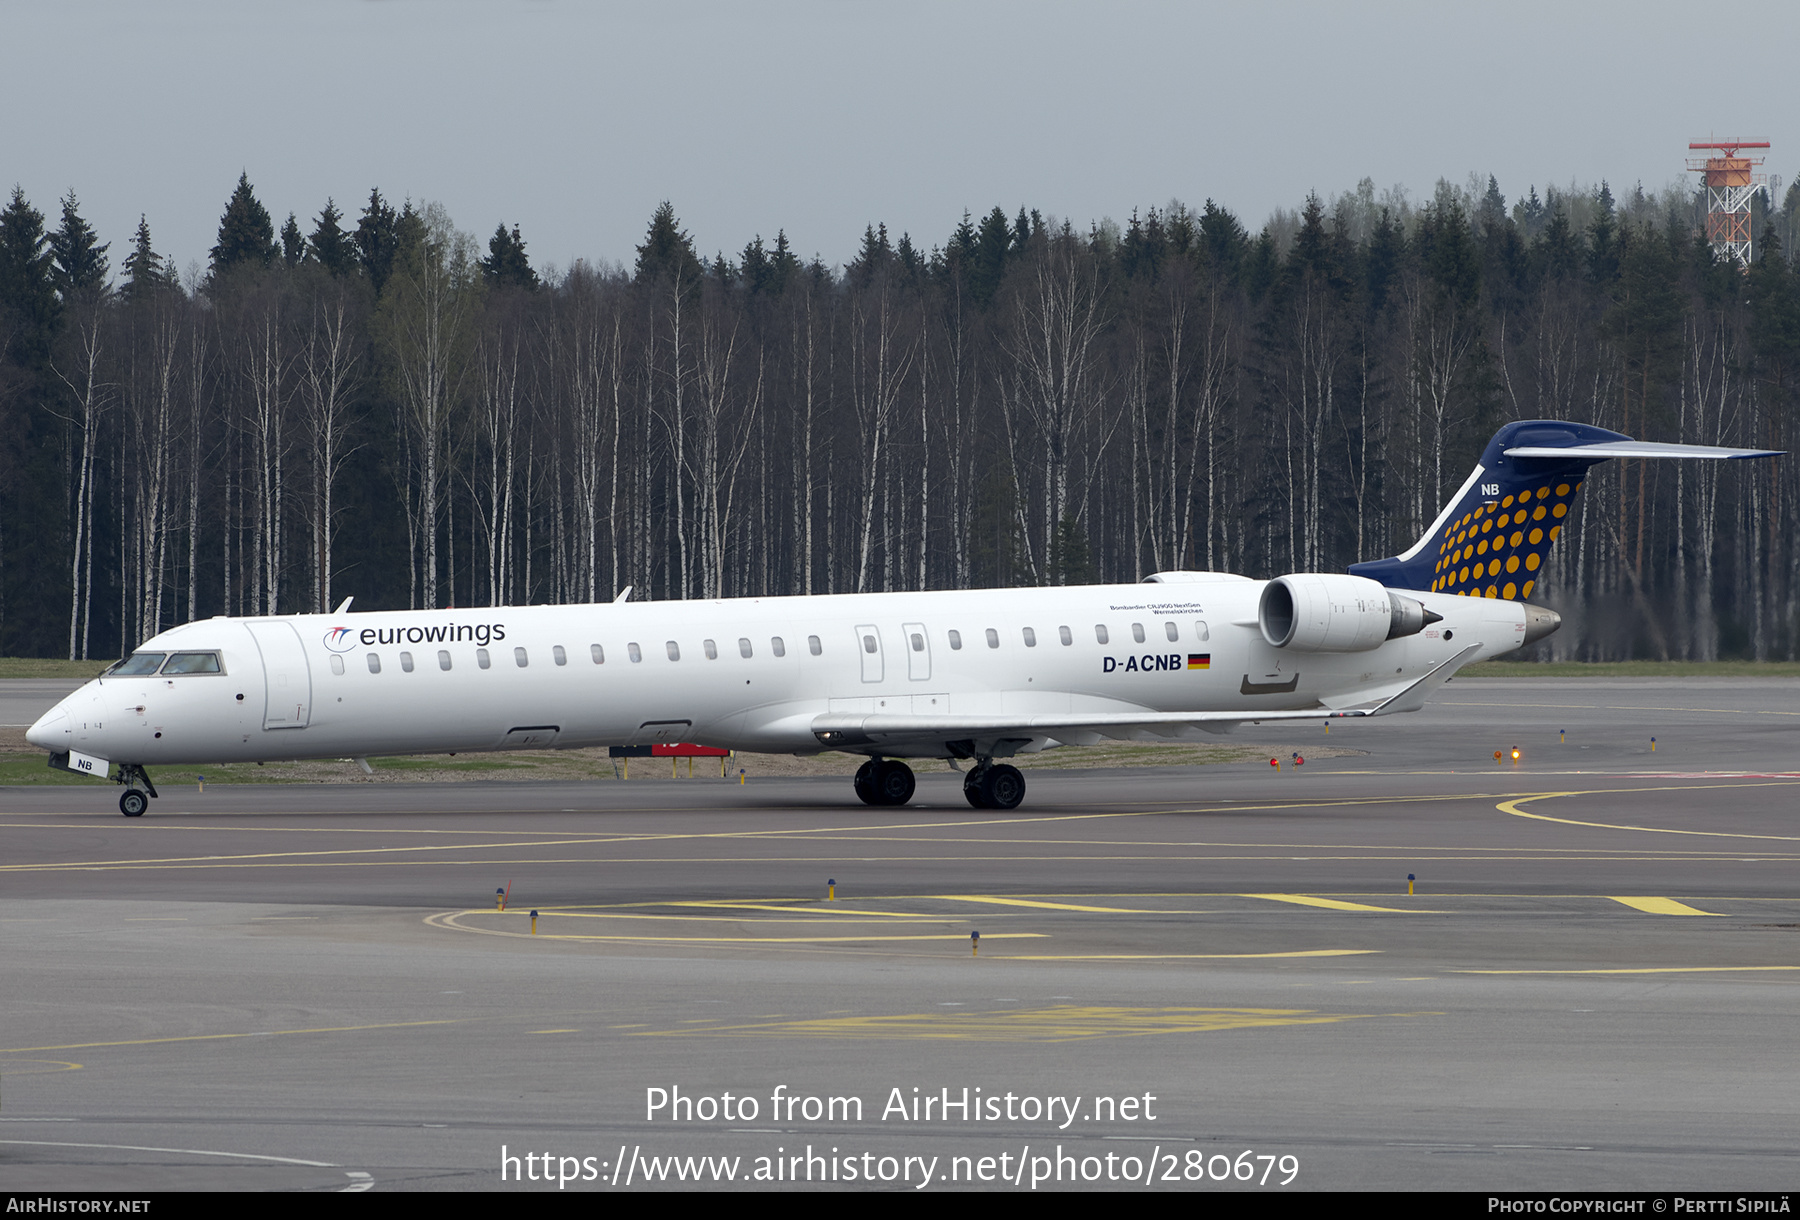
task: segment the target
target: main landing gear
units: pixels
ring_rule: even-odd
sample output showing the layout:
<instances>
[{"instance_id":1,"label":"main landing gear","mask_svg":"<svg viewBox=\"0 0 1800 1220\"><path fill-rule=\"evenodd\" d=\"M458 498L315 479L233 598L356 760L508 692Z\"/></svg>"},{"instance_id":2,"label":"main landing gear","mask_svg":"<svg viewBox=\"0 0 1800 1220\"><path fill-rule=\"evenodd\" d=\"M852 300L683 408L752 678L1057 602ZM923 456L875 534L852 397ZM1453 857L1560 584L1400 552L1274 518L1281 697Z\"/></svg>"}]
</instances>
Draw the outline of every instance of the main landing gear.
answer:
<instances>
[{"instance_id":1,"label":"main landing gear","mask_svg":"<svg viewBox=\"0 0 1800 1220\"><path fill-rule=\"evenodd\" d=\"M1017 768L1006 764L995 764L990 760L984 760L964 777L964 795L970 805L976 808L1007 810L1015 808L1022 802L1026 787L1023 775Z\"/></svg>"},{"instance_id":2,"label":"main landing gear","mask_svg":"<svg viewBox=\"0 0 1800 1220\"><path fill-rule=\"evenodd\" d=\"M128 786L120 798L119 805L121 813L127 817L140 817L146 812L150 799L158 795L146 770L140 764L121 764L115 782ZM138 781L142 783L144 791L135 786Z\"/></svg>"},{"instance_id":3,"label":"main landing gear","mask_svg":"<svg viewBox=\"0 0 1800 1220\"><path fill-rule=\"evenodd\" d=\"M964 796L972 807L983 809L1011 810L1022 802L1026 787L1024 777L1018 769L1010 765L994 763L990 759L982 761L964 777ZM854 780L855 793L864 803L873 806L899 806L909 802L915 791L915 775L906 764L892 760L873 759L859 767Z\"/></svg>"},{"instance_id":4,"label":"main landing gear","mask_svg":"<svg viewBox=\"0 0 1800 1220\"><path fill-rule=\"evenodd\" d=\"M873 759L859 768L854 781L855 794L866 804L876 806L903 805L910 801L915 791L915 779L912 770L903 763L889 760Z\"/></svg>"}]
</instances>

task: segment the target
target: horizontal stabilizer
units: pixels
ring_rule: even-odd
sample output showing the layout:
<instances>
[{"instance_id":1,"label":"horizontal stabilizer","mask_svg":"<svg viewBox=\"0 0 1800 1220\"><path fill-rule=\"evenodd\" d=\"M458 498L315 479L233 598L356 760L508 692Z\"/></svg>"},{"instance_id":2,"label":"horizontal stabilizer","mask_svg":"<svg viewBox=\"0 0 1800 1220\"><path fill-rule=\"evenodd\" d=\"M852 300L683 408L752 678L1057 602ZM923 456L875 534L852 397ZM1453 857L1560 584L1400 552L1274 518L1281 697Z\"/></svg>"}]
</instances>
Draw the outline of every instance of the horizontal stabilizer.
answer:
<instances>
[{"instance_id":1,"label":"horizontal stabilizer","mask_svg":"<svg viewBox=\"0 0 1800 1220\"><path fill-rule=\"evenodd\" d=\"M1560 447L1540 446L1520 446L1502 450L1507 457L1552 458L1585 457L1599 459L1624 458L1745 459L1781 456L1786 451L1730 448L1700 445L1623 440L1617 441Z\"/></svg>"}]
</instances>

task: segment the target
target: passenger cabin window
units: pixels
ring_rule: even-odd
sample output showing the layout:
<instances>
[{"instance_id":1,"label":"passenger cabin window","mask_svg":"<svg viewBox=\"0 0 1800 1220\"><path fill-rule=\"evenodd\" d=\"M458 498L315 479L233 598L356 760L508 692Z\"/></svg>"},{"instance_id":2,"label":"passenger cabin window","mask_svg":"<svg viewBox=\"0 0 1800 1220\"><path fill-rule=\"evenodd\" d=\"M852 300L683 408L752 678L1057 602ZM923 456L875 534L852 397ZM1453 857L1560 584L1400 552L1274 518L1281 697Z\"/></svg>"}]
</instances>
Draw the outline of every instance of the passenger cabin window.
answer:
<instances>
[{"instance_id":1,"label":"passenger cabin window","mask_svg":"<svg viewBox=\"0 0 1800 1220\"><path fill-rule=\"evenodd\" d=\"M1097 642L1102 645L1107 645L1109 642L1109 633L1107 627L1102 624L1096 624L1094 629Z\"/></svg>"},{"instance_id":2,"label":"passenger cabin window","mask_svg":"<svg viewBox=\"0 0 1800 1220\"><path fill-rule=\"evenodd\" d=\"M738 643L741 657L748 659L752 657L753 651L751 641L747 638L739 638Z\"/></svg>"},{"instance_id":3,"label":"passenger cabin window","mask_svg":"<svg viewBox=\"0 0 1800 1220\"><path fill-rule=\"evenodd\" d=\"M666 652L669 660L673 662L680 660L680 652L678 643L671 640L666 642Z\"/></svg>"},{"instance_id":4,"label":"passenger cabin window","mask_svg":"<svg viewBox=\"0 0 1800 1220\"><path fill-rule=\"evenodd\" d=\"M478 667L483 670L488 670L491 666L491 660L489 652L486 648L478 648L476 651L476 656Z\"/></svg>"},{"instance_id":5,"label":"passenger cabin window","mask_svg":"<svg viewBox=\"0 0 1800 1220\"><path fill-rule=\"evenodd\" d=\"M211 652L179 652L172 655L160 671L163 675L214 674L222 672L218 654Z\"/></svg>"},{"instance_id":6,"label":"passenger cabin window","mask_svg":"<svg viewBox=\"0 0 1800 1220\"><path fill-rule=\"evenodd\" d=\"M1208 627L1206 622L1197 620L1194 625L1197 639L1203 642L1210 639Z\"/></svg>"},{"instance_id":7,"label":"passenger cabin window","mask_svg":"<svg viewBox=\"0 0 1800 1220\"><path fill-rule=\"evenodd\" d=\"M716 660L718 656L718 652L716 642L711 639L704 639L703 644L704 652L707 659L712 660Z\"/></svg>"},{"instance_id":8,"label":"passenger cabin window","mask_svg":"<svg viewBox=\"0 0 1800 1220\"><path fill-rule=\"evenodd\" d=\"M912 649L916 652L922 652L926 649L923 634L915 632L911 634L910 639Z\"/></svg>"},{"instance_id":9,"label":"passenger cabin window","mask_svg":"<svg viewBox=\"0 0 1800 1220\"><path fill-rule=\"evenodd\" d=\"M1177 624L1172 621L1165 621L1165 631L1168 641L1173 642L1177 642L1179 638L1179 634Z\"/></svg>"},{"instance_id":10,"label":"passenger cabin window","mask_svg":"<svg viewBox=\"0 0 1800 1220\"><path fill-rule=\"evenodd\" d=\"M809 652L814 656L820 656L822 653L822 643L820 637L816 635L809 635L808 640Z\"/></svg>"},{"instance_id":11,"label":"passenger cabin window","mask_svg":"<svg viewBox=\"0 0 1800 1220\"><path fill-rule=\"evenodd\" d=\"M952 650L960 650L962 647L962 639L959 630L952 629L948 631L948 638L950 646Z\"/></svg>"},{"instance_id":12,"label":"passenger cabin window","mask_svg":"<svg viewBox=\"0 0 1800 1220\"><path fill-rule=\"evenodd\" d=\"M414 663L412 655L409 651L401 651L399 654L402 670L409 673L414 671Z\"/></svg>"},{"instance_id":13,"label":"passenger cabin window","mask_svg":"<svg viewBox=\"0 0 1800 1220\"><path fill-rule=\"evenodd\" d=\"M1141 623L1132 623L1132 632L1135 642L1140 643L1145 643L1146 637L1144 628Z\"/></svg>"},{"instance_id":14,"label":"passenger cabin window","mask_svg":"<svg viewBox=\"0 0 1800 1220\"><path fill-rule=\"evenodd\" d=\"M342 657L334 654L330 658L330 665L334 675L342 676L345 672L345 669Z\"/></svg>"},{"instance_id":15,"label":"passenger cabin window","mask_svg":"<svg viewBox=\"0 0 1800 1220\"><path fill-rule=\"evenodd\" d=\"M604 651L602 646L597 643L590 645L590 655L594 664L598 665L604 663Z\"/></svg>"},{"instance_id":16,"label":"passenger cabin window","mask_svg":"<svg viewBox=\"0 0 1800 1220\"><path fill-rule=\"evenodd\" d=\"M452 660L450 652L443 650L439 650L437 656L440 670L448 672L452 669Z\"/></svg>"},{"instance_id":17,"label":"passenger cabin window","mask_svg":"<svg viewBox=\"0 0 1800 1220\"><path fill-rule=\"evenodd\" d=\"M567 662L567 656L565 648L559 644L553 647L553 660L555 665L560 666L566 666Z\"/></svg>"},{"instance_id":18,"label":"passenger cabin window","mask_svg":"<svg viewBox=\"0 0 1800 1220\"><path fill-rule=\"evenodd\" d=\"M631 641L628 645L628 652L629 660L633 663L640 663L642 660L642 654L638 643Z\"/></svg>"},{"instance_id":19,"label":"passenger cabin window","mask_svg":"<svg viewBox=\"0 0 1800 1220\"><path fill-rule=\"evenodd\" d=\"M1030 627L1026 627L1022 629L1023 641L1027 647L1035 647L1037 642L1034 629Z\"/></svg>"},{"instance_id":20,"label":"passenger cabin window","mask_svg":"<svg viewBox=\"0 0 1800 1220\"><path fill-rule=\"evenodd\" d=\"M373 674L379 674L381 671L381 664L379 655L372 652L367 655L367 662L369 671Z\"/></svg>"},{"instance_id":21,"label":"passenger cabin window","mask_svg":"<svg viewBox=\"0 0 1800 1220\"><path fill-rule=\"evenodd\" d=\"M779 658L785 656L785 645L782 637L776 636L771 638L771 648L774 655Z\"/></svg>"},{"instance_id":22,"label":"passenger cabin window","mask_svg":"<svg viewBox=\"0 0 1800 1220\"><path fill-rule=\"evenodd\" d=\"M999 639L997 630L992 628L987 628L985 633L988 646L992 649L997 649L999 646Z\"/></svg>"},{"instance_id":23,"label":"passenger cabin window","mask_svg":"<svg viewBox=\"0 0 1800 1220\"><path fill-rule=\"evenodd\" d=\"M1072 632L1069 626L1064 625L1059 627L1059 636L1061 644L1066 647L1072 645Z\"/></svg>"},{"instance_id":24,"label":"passenger cabin window","mask_svg":"<svg viewBox=\"0 0 1800 1220\"><path fill-rule=\"evenodd\" d=\"M155 674L165 660L167 653L136 653L120 663L111 671L111 676L137 676Z\"/></svg>"},{"instance_id":25,"label":"passenger cabin window","mask_svg":"<svg viewBox=\"0 0 1800 1220\"><path fill-rule=\"evenodd\" d=\"M529 662L526 648L522 646L518 646L513 650L516 664L519 668L523 668L528 667Z\"/></svg>"}]
</instances>

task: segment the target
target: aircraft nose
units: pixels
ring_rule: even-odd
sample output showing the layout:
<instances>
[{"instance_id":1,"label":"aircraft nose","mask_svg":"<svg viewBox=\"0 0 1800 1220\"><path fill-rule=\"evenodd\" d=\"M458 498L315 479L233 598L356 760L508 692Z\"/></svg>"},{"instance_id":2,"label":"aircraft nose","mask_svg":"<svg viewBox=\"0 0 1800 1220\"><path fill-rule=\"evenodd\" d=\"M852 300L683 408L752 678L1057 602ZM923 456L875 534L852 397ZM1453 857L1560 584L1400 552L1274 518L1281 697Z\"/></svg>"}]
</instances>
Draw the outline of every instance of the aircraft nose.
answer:
<instances>
[{"instance_id":1,"label":"aircraft nose","mask_svg":"<svg viewBox=\"0 0 1800 1220\"><path fill-rule=\"evenodd\" d=\"M54 753L69 751L72 735L72 726L65 699L41 717L26 731L26 739L30 744Z\"/></svg>"}]
</instances>

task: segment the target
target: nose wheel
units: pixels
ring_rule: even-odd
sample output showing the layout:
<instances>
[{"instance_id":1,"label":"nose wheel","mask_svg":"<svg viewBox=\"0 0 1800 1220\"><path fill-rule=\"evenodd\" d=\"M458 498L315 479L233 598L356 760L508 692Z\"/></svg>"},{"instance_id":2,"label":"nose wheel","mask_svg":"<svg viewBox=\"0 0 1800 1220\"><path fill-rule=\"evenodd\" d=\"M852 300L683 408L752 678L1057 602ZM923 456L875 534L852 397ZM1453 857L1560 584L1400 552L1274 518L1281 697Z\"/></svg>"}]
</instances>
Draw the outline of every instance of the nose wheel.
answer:
<instances>
[{"instance_id":1,"label":"nose wheel","mask_svg":"<svg viewBox=\"0 0 1800 1220\"><path fill-rule=\"evenodd\" d=\"M119 802L120 811L124 816L133 818L142 816L147 810L150 799L157 796L156 789L144 767L137 764L121 764L115 781L126 786L126 790L121 796Z\"/></svg>"}]
</instances>

